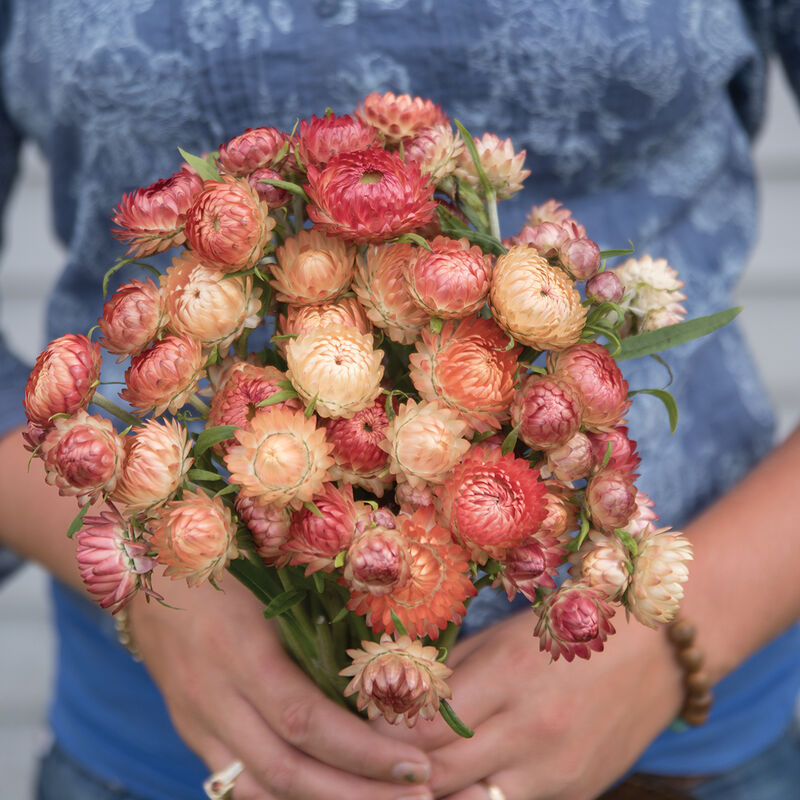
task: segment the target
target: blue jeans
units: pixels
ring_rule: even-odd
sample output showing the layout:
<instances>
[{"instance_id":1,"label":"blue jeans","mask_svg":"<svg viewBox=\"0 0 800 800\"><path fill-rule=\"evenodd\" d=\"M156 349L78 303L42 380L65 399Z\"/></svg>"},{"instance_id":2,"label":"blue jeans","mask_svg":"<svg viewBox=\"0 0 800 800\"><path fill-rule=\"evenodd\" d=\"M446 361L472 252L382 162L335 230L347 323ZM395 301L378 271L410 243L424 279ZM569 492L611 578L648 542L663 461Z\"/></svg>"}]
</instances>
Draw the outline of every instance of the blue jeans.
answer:
<instances>
[{"instance_id":1,"label":"blue jeans","mask_svg":"<svg viewBox=\"0 0 800 800\"><path fill-rule=\"evenodd\" d=\"M778 741L757 757L724 774L709 779L692 789L692 796L698 800L794 800L800 796L800 726L794 724ZM96 777L76 763L56 743L41 763L36 800L148 800L128 793L121 787L110 784Z\"/></svg>"}]
</instances>

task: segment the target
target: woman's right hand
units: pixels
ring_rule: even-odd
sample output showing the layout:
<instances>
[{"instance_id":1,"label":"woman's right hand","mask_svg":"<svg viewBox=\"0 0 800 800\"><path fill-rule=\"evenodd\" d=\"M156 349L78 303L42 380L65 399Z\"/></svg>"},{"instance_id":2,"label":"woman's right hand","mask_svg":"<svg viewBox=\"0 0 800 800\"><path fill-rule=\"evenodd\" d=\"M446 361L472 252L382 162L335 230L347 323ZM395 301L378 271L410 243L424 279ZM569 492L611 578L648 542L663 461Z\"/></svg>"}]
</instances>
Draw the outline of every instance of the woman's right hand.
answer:
<instances>
[{"instance_id":1,"label":"woman's right hand","mask_svg":"<svg viewBox=\"0 0 800 800\"><path fill-rule=\"evenodd\" d=\"M378 733L357 716L327 698L286 654L273 625L264 621L262 604L232 576L225 576L222 592L206 584L192 589L177 580L165 587L169 609L138 594L128 608L132 636L150 673L164 697L174 725L186 744L201 757L213 773L238 759L245 765L232 795L237 800L426 800L433 795L423 785L429 777L429 759L421 750Z\"/></svg>"}]
</instances>

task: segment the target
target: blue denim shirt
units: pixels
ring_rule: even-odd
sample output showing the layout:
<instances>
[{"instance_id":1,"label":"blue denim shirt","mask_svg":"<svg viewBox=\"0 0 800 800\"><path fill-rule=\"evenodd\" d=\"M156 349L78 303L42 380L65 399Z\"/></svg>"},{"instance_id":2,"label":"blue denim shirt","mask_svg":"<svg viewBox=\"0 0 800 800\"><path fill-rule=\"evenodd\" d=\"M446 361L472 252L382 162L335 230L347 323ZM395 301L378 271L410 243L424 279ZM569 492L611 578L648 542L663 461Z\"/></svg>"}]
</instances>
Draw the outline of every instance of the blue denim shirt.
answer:
<instances>
[{"instance_id":1,"label":"blue denim shirt","mask_svg":"<svg viewBox=\"0 0 800 800\"><path fill-rule=\"evenodd\" d=\"M531 176L523 193L500 207L505 235L518 231L531 204L555 197L565 202L602 247L620 247L631 237L639 252L666 257L686 282L688 312L695 317L725 308L752 249L757 214L750 144L762 117L766 56L777 49L796 87L800 77L800 2L794 0L229 0L23 0L1 2L3 104L0 114L0 187L6 192L22 137L36 141L52 165L52 201L57 232L69 254L49 303L47 338L91 328L101 311L101 277L124 248L109 235L109 213L123 193L172 173L179 166L178 145L195 152L207 151L251 125L292 126L296 118L325 110L348 113L369 90L404 92L432 97L476 134L492 129L526 150ZM772 445L772 415L738 330L732 327L668 353L682 422L671 437L660 406L643 396L629 418L643 457L641 487L653 497L664 523L678 527L742 476ZM150 798L197 798L204 768L179 742L147 674L119 651L100 611L56 586L60 668L51 722L64 745L104 774ZM663 772L714 771L742 760L764 746L787 722L800 681L800 640L792 630L723 682L711 722L696 732L664 735L645 755L640 767ZM21 399L28 367L0 349L0 430L22 421ZM469 627L488 625L510 610L505 600L486 593L470 608ZM625 370L632 389L665 384L663 368L650 359Z\"/></svg>"}]
</instances>

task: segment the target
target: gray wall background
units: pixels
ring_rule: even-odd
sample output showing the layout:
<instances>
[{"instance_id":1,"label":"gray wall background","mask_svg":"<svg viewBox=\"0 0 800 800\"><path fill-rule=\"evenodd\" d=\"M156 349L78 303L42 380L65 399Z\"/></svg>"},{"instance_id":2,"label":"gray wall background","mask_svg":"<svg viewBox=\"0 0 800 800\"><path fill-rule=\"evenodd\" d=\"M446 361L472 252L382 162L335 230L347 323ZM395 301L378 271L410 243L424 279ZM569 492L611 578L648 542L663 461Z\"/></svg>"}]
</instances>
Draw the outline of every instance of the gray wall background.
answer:
<instances>
[{"instance_id":1,"label":"gray wall background","mask_svg":"<svg viewBox=\"0 0 800 800\"><path fill-rule=\"evenodd\" d=\"M797 245L800 203L800 118L781 75L773 73L768 125L757 146L757 161L762 181L761 230L760 241L751 266L741 284L738 301L746 307L741 319L779 415L781 438L800 421L800 361L794 344L800 319L800 249ZM5 797L23 800L30 798L35 756L47 742L45 715L52 670L53 647L44 574L37 566L25 566L0 591L0 768ZM50 233L46 167L31 148L24 152L23 167L5 223L5 245L0 265L0 323L16 351L32 362L44 343L41 334L44 309L42 299L60 267L63 251Z\"/></svg>"}]
</instances>

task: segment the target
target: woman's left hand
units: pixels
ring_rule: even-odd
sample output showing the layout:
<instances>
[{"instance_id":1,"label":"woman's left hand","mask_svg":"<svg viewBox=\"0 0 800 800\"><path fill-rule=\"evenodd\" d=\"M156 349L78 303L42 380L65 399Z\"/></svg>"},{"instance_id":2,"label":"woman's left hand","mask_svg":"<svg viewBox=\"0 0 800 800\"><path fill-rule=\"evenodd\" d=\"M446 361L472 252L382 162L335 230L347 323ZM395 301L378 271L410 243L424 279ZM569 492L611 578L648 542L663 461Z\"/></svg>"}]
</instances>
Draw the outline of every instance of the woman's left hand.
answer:
<instances>
[{"instance_id":1,"label":"woman's left hand","mask_svg":"<svg viewBox=\"0 0 800 800\"><path fill-rule=\"evenodd\" d=\"M490 796L483 781L498 786L507 800L585 800L595 797L627 771L648 743L673 720L682 700L681 673L663 631L653 631L619 613L613 620L619 632L607 641L605 652L593 654L590 661L550 662L550 655L539 651L538 642L532 635L536 617L525 611L454 646L447 663L456 670L449 682L453 692L453 708L476 735L469 740L456 736L440 718L429 724L422 722L410 731L398 726L391 732L429 751L433 769L430 785L436 797L451 800L487 800Z\"/></svg>"}]
</instances>

